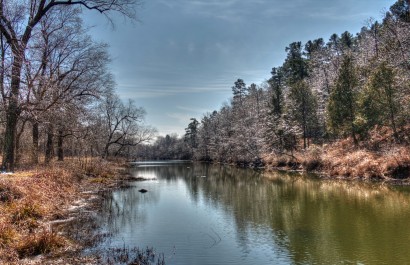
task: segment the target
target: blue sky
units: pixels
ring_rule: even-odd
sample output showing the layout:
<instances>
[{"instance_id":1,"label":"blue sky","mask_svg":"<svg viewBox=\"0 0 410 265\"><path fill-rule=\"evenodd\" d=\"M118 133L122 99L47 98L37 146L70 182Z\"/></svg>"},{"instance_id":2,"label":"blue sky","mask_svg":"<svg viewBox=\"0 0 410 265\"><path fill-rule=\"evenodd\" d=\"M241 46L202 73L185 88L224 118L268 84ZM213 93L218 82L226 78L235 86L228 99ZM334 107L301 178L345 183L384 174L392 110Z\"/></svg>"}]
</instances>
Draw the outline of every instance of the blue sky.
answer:
<instances>
[{"instance_id":1,"label":"blue sky","mask_svg":"<svg viewBox=\"0 0 410 265\"><path fill-rule=\"evenodd\" d=\"M282 64L286 56L285 49L291 42L300 41L304 42L322 37L326 42L333 33L339 34L347 30L354 34L360 31L370 18L380 19L382 15L395 1L391 0L211 0L144 0L143 4L138 10L138 22L131 22L120 16L112 17L115 24L114 29L104 17L95 12L84 11L84 19L87 25L92 26L90 33L96 41L107 42L112 59L110 67L115 77L120 97L124 99L132 98L147 111L146 122L158 129L160 135L176 133L182 136L191 116L200 120L204 113L219 109L231 96L231 88L236 79L242 78L248 86L252 83L259 84L270 77L271 68Z\"/></svg>"}]
</instances>

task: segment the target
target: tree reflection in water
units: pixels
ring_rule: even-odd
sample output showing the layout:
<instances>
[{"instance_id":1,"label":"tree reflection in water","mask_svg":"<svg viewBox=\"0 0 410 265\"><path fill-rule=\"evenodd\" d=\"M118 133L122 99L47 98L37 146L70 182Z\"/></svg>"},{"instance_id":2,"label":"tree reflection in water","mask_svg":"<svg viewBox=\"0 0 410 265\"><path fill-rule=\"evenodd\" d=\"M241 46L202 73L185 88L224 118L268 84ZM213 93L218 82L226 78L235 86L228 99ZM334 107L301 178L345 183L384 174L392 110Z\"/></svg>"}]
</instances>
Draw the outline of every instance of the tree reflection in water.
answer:
<instances>
[{"instance_id":1,"label":"tree reflection in water","mask_svg":"<svg viewBox=\"0 0 410 265\"><path fill-rule=\"evenodd\" d=\"M226 248L232 256L239 255L242 260L257 253L261 262L276 260L283 264L356 262L371 263L391 263L410 260L409 246L410 229L405 220L410 220L409 194L406 188L393 188L384 185L330 180L320 180L297 173L272 172L268 173L219 165L195 164L179 164L175 165L135 167L132 174L150 178L156 177L159 181L137 182L133 183L134 187L128 190L114 192L106 201L106 210L102 218L111 232L127 231L128 234L141 234L138 230L149 228L156 231L144 232L144 237L150 237L157 231L164 234L162 238L173 235L173 229L182 229L187 235L174 240L182 241L189 237L192 243L201 240L209 241L199 244L203 249L212 245L213 251L211 259L215 264L227 258L218 256L216 248ZM154 211L162 211L163 215L155 214L156 218L168 218L170 222L154 220L150 217ZM196 237L191 235L195 229L202 229L207 228ZM146 194L139 194L138 189L148 186ZM207 220L200 220L198 216L204 219L216 220L208 228ZM189 215L202 210L209 211L203 215ZM177 222L186 222L186 229ZM169 225L169 231L161 226ZM173 219L178 226L173 227ZM224 244L231 244L230 249ZM195 223L203 224L197 227ZM135 239L136 244L140 241Z\"/></svg>"}]
</instances>

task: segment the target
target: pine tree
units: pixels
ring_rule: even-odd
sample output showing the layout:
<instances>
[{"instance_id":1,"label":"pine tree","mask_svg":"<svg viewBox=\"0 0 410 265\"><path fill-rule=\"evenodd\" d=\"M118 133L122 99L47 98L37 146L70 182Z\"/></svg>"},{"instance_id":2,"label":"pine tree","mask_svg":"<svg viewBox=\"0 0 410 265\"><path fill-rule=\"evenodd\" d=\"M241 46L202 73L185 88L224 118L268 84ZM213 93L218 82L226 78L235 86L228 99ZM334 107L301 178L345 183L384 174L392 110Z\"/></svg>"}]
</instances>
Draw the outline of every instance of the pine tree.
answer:
<instances>
[{"instance_id":1,"label":"pine tree","mask_svg":"<svg viewBox=\"0 0 410 265\"><path fill-rule=\"evenodd\" d=\"M194 150L198 147L198 142L197 138L198 128L199 122L194 118L189 119L193 122L191 122L189 123L187 128L184 130L186 131L185 136L185 141L189 146L191 149L193 154Z\"/></svg>"},{"instance_id":2,"label":"pine tree","mask_svg":"<svg viewBox=\"0 0 410 265\"><path fill-rule=\"evenodd\" d=\"M337 134L345 134L349 133L352 137L355 144L357 144L355 119L357 110L357 88L358 82L352 57L349 55L344 55L341 67L334 87L330 96L328 107L328 124L331 130Z\"/></svg>"},{"instance_id":3,"label":"pine tree","mask_svg":"<svg viewBox=\"0 0 410 265\"><path fill-rule=\"evenodd\" d=\"M362 94L361 109L366 122L367 128L370 128L376 125L383 125L387 123L393 129L395 139L398 140L397 125L397 117L400 110L400 105L397 87L395 83L395 72L385 61L379 65L370 78L369 84L364 90Z\"/></svg>"},{"instance_id":4,"label":"pine tree","mask_svg":"<svg viewBox=\"0 0 410 265\"><path fill-rule=\"evenodd\" d=\"M311 90L304 81L301 81L296 83L291 86L289 95L290 103L290 109L292 117L295 121L301 128L303 136L304 150L309 146L309 139L314 129L318 127L318 122L316 113L317 109L317 101Z\"/></svg>"}]
</instances>

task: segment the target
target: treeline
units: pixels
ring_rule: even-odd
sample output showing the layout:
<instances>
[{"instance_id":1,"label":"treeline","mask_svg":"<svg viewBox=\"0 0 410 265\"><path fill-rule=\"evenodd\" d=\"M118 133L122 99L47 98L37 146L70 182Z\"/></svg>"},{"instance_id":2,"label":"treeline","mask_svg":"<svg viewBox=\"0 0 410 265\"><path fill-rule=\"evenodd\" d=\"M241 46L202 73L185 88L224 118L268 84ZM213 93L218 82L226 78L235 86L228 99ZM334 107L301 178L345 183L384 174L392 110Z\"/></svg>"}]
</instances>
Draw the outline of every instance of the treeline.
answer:
<instances>
[{"instance_id":1,"label":"treeline","mask_svg":"<svg viewBox=\"0 0 410 265\"><path fill-rule=\"evenodd\" d=\"M247 86L242 79L238 79L232 88L233 94L230 104L225 104L220 110L205 114L200 122L194 119L187 127L185 137L179 140L169 136L159 140L153 145L139 149L141 157L159 159L163 158L159 150L176 150L171 158L190 157L197 160L213 161L225 163L248 164L260 165L269 154L284 154L292 156L295 151L308 149L312 144L318 145L348 138L357 146L371 138L373 132L383 128L393 144L409 144L410 108L410 27L409 4L404 0L398 0L384 16L381 22L370 19L368 25L355 35L346 31L340 35L332 34L327 42L321 38L309 41L304 44L300 42L293 42L285 49L287 56L283 64L272 69L270 78L261 85L252 84ZM174 140L167 142L167 137Z\"/></svg>"},{"instance_id":2,"label":"treeline","mask_svg":"<svg viewBox=\"0 0 410 265\"><path fill-rule=\"evenodd\" d=\"M81 8L95 10L107 15L111 12L118 12L129 18L135 17L135 0L61 1L48 0L30 1L9 0L0 2L0 91L1 95L0 110L0 129L3 161L2 166L3 170L12 170L16 164L23 162L38 163L43 160L47 163L57 156L59 160L63 160L65 155L87 155L107 157L113 155L129 155L136 145L152 138L155 130L143 124L145 110L136 106L134 101L122 102L115 91L115 82L107 67L110 60L107 51L107 45L93 41L80 19Z\"/></svg>"}]
</instances>

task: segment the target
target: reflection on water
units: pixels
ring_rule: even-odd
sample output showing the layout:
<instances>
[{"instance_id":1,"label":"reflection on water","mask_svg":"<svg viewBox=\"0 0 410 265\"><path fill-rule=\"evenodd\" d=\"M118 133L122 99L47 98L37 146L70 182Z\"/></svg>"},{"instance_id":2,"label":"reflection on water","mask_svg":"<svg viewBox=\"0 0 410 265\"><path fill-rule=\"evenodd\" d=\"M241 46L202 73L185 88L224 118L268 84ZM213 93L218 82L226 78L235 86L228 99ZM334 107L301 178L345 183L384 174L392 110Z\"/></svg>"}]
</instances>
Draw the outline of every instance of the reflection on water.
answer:
<instances>
[{"instance_id":1,"label":"reflection on water","mask_svg":"<svg viewBox=\"0 0 410 265\"><path fill-rule=\"evenodd\" d=\"M106 201L105 210L101 219L102 227L114 235L98 247L153 246L160 252L164 252L166 264L333 264L337 263L356 264L406 264L410 259L410 226L406 223L410 218L410 197L409 189L404 187L393 188L377 184L371 184L336 181L319 180L298 174L278 173L266 173L229 167L200 164L179 163L156 166L152 164L148 167L138 164L132 171L133 175L156 180L132 183L132 189L113 192ZM142 194L137 191L142 188L147 189L148 193Z\"/></svg>"}]
</instances>

